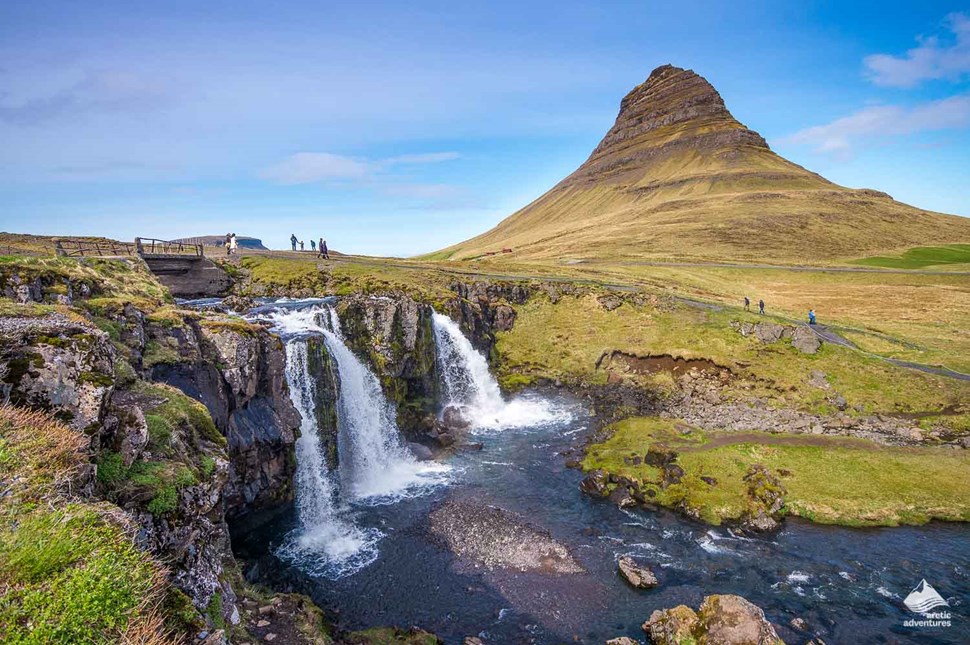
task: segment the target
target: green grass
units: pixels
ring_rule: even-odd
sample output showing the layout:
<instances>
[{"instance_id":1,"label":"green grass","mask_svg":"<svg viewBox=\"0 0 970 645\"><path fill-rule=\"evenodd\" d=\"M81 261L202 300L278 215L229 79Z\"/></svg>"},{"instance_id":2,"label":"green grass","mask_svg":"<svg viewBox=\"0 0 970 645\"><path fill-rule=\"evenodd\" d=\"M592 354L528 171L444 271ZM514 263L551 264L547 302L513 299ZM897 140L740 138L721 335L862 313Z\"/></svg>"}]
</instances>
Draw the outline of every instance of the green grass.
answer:
<instances>
[{"instance_id":1,"label":"green grass","mask_svg":"<svg viewBox=\"0 0 970 645\"><path fill-rule=\"evenodd\" d=\"M926 247L915 247L905 251L898 256L879 256L863 258L852 261L852 264L867 266L902 269L922 269L927 267L954 264L970 264L970 244L953 244L944 246Z\"/></svg>"},{"instance_id":2,"label":"green grass","mask_svg":"<svg viewBox=\"0 0 970 645\"><path fill-rule=\"evenodd\" d=\"M866 441L841 438L744 433L743 437L693 430L685 434L675 421L641 417L627 419L612 426L613 434L606 442L590 446L582 466L587 470L598 469L637 478L656 493L655 502L673 508L682 503L699 510L702 519L713 524L740 518L747 507L746 483L741 480L751 465L762 464L775 472L787 471L780 479L788 491L785 512L817 522L856 526L921 524L933 519L970 521L970 491L964 483L970 480L970 457L965 452L939 448L890 448ZM681 484L659 488L660 471L654 466L626 464L623 457L643 456L651 446L663 446L678 452L677 463L688 473ZM699 479L703 476L716 478L716 487Z\"/></svg>"},{"instance_id":3,"label":"green grass","mask_svg":"<svg viewBox=\"0 0 970 645\"><path fill-rule=\"evenodd\" d=\"M815 412L832 412L826 401L834 390L864 411L889 413L935 411L970 400L970 383L903 369L845 348L826 343L816 355L801 354L785 340L769 345L740 335L729 327L730 320L765 320L755 314L732 311L713 312L659 300L656 304L635 305L628 302L611 312L601 307L593 294L577 297L564 297L555 305L542 295L517 308L518 316L513 330L497 334L501 378L508 379L527 377L561 378L564 382L605 384L608 371L596 368L596 362L605 351L619 350L640 356L669 354L681 358L708 359L731 370L736 377L723 386L728 398L745 399L759 395L779 406L792 406ZM625 379L661 393L673 389L669 374L646 375L624 374ZM825 372L833 389L824 391L807 384L814 370Z\"/></svg>"},{"instance_id":4,"label":"green grass","mask_svg":"<svg viewBox=\"0 0 970 645\"><path fill-rule=\"evenodd\" d=\"M9 485L0 499L0 642L28 644L65 643L113 643L137 634L146 642L161 642L160 618L154 612L155 604L161 599L163 575L160 565L133 544L130 526L120 523L121 511L106 504L81 503L66 496L71 480L87 461L87 439L44 414L0 406L0 466Z\"/></svg>"}]
</instances>

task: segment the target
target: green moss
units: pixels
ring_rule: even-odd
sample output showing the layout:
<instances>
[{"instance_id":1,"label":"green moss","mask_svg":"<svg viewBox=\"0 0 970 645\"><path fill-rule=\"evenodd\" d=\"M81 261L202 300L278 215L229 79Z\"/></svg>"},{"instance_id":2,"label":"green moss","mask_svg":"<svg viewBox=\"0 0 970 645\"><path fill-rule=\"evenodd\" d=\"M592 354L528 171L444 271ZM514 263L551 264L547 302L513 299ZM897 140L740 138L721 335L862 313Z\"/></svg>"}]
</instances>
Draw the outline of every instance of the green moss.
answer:
<instances>
[{"instance_id":1,"label":"green moss","mask_svg":"<svg viewBox=\"0 0 970 645\"><path fill-rule=\"evenodd\" d=\"M104 521L97 513L82 506L73 504L54 511L39 511L21 517L15 530L7 529L0 532L0 623L4 627L4 643L79 643L112 641L118 638L155 585L155 570L151 562L128 540L120 529Z\"/></svg>"},{"instance_id":2,"label":"green moss","mask_svg":"<svg viewBox=\"0 0 970 645\"><path fill-rule=\"evenodd\" d=\"M749 506L750 487L743 479L752 464L762 464L774 472L785 473L781 482L787 490L786 512L818 522L860 526L873 525L922 524L932 519L970 521L970 492L962 483L970 478L970 455L943 448L889 448L869 441L840 438L743 433L682 432L676 421L651 418L630 418L612 426L613 435L603 443L590 446L583 464L584 470L598 469L639 479L661 505L675 508L683 503L699 511L703 520L715 524L740 518ZM677 464L687 473L680 484L660 487L661 471L652 465L628 463L624 458L643 457L649 448L658 446L677 452ZM713 477L718 483L712 486L700 478Z\"/></svg>"},{"instance_id":3,"label":"green moss","mask_svg":"<svg viewBox=\"0 0 970 645\"><path fill-rule=\"evenodd\" d=\"M159 364L174 364L180 361L180 356L176 350L155 340L147 341L142 360L145 368L150 368Z\"/></svg>"},{"instance_id":4,"label":"green moss","mask_svg":"<svg viewBox=\"0 0 970 645\"><path fill-rule=\"evenodd\" d=\"M206 608L206 615L213 627L220 629L225 628L225 622L223 614L223 602L221 592L215 592L211 598Z\"/></svg>"},{"instance_id":5,"label":"green moss","mask_svg":"<svg viewBox=\"0 0 970 645\"><path fill-rule=\"evenodd\" d=\"M173 484L163 486L157 490L154 496L149 502L147 506L148 511L156 516L161 516L169 513L175 510L178 505L178 488Z\"/></svg>"},{"instance_id":6,"label":"green moss","mask_svg":"<svg viewBox=\"0 0 970 645\"><path fill-rule=\"evenodd\" d=\"M200 471L204 479L208 480L213 474L215 470L215 460L209 456L203 456L200 461Z\"/></svg>"},{"instance_id":7,"label":"green moss","mask_svg":"<svg viewBox=\"0 0 970 645\"><path fill-rule=\"evenodd\" d=\"M167 418L159 414L145 414L145 420L148 428L149 438L149 447L153 450L159 450L166 453L171 449L172 425Z\"/></svg>"},{"instance_id":8,"label":"green moss","mask_svg":"<svg viewBox=\"0 0 970 645\"><path fill-rule=\"evenodd\" d=\"M97 477L98 481L107 486L112 486L124 480L127 476L127 469L124 465L122 455L116 452L106 451L100 455L96 461L97 469Z\"/></svg>"},{"instance_id":9,"label":"green moss","mask_svg":"<svg viewBox=\"0 0 970 645\"><path fill-rule=\"evenodd\" d=\"M871 257L855 260L851 263L860 265L902 269L922 269L926 267L951 264L970 264L970 244L954 244L938 247L914 247L895 257L887 256Z\"/></svg>"}]
</instances>

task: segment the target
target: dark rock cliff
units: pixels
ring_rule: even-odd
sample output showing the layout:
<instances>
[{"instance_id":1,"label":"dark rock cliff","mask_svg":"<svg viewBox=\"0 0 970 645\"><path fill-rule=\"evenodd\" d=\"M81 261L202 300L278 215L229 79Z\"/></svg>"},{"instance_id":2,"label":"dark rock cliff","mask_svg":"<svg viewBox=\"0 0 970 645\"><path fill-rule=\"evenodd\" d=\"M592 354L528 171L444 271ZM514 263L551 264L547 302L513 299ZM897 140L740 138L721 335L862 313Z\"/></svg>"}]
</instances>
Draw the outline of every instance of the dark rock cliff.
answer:
<instances>
[{"instance_id":1,"label":"dark rock cliff","mask_svg":"<svg viewBox=\"0 0 970 645\"><path fill-rule=\"evenodd\" d=\"M387 297L355 297L342 300L337 307L346 345L370 365L380 381L386 396L397 407L399 427L406 436L413 438L429 429L437 412L438 398L438 383L435 342L432 321L432 308L405 296Z\"/></svg>"}]
</instances>

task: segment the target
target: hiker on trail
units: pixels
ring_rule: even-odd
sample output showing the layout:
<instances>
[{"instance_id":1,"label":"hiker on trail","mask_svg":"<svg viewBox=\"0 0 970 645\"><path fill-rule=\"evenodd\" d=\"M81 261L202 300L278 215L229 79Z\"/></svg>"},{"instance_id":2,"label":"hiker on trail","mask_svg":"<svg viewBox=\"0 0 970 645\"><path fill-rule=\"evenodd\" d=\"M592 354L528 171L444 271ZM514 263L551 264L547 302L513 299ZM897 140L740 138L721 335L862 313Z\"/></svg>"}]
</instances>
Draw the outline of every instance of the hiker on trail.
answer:
<instances>
[{"instance_id":1,"label":"hiker on trail","mask_svg":"<svg viewBox=\"0 0 970 645\"><path fill-rule=\"evenodd\" d=\"M311 245L311 252L315 252L316 250L316 243L312 238L310 243Z\"/></svg>"},{"instance_id":2,"label":"hiker on trail","mask_svg":"<svg viewBox=\"0 0 970 645\"><path fill-rule=\"evenodd\" d=\"M232 232L230 239L229 254L236 254L238 246L236 234Z\"/></svg>"},{"instance_id":3,"label":"hiker on trail","mask_svg":"<svg viewBox=\"0 0 970 645\"><path fill-rule=\"evenodd\" d=\"M759 299L759 313L763 315L765 312L765 304L763 300L764 299Z\"/></svg>"},{"instance_id":4,"label":"hiker on trail","mask_svg":"<svg viewBox=\"0 0 970 645\"><path fill-rule=\"evenodd\" d=\"M231 252L231 233L227 233L225 239L225 246L228 256Z\"/></svg>"},{"instance_id":5,"label":"hiker on trail","mask_svg":"<svg viewBox=\"0 0 970 645\"><path fill-rule=\"evenodd\" d=\"M302 251L304 250L304 241L301 240L299 241L300 251Z\"/></svg>"},{"instance_id":6,"label":"hiker on trail","mask_svg":"<svg viewBox=\"0 0 970 645\"><path fill-rule=\"evenodd\" d=\"M744 310L749 311L750 309L750 301L749 299L746 295L744 298Z\"/></svg>"},{"instance_id":7,"label":"hiker on trail","mask_svg":"<svg viewBox=\"0 0 970 645\"><path fill-rule=\"evenodd\" d=\"M318 244L318 249L319 251L317 257L329 260L328 248L325 240L321 237Z\"/></svg>"},{"instance_id":8,"label":"hiker on trail","mask_svg":"<svg viewBox=\"0 0 970 645\"><path fill-rule=\"evenodd\" d=\"M298 238L294 235L296 234L291 234L290 240L291 242L291 247L293 251L296 251L297 239Z\"/></svg>"},{"instance_id":9,"label":"hiker on trail","mask_svg":"<svg viewBox=\"0 0 970 645\"><path fill-rule=\"evenodd\" d=\"M810 309L808 314L809 324L811 325L815 325L816 323L816 315L814 311L814 309Z\"/></svg>"}]
</instances>

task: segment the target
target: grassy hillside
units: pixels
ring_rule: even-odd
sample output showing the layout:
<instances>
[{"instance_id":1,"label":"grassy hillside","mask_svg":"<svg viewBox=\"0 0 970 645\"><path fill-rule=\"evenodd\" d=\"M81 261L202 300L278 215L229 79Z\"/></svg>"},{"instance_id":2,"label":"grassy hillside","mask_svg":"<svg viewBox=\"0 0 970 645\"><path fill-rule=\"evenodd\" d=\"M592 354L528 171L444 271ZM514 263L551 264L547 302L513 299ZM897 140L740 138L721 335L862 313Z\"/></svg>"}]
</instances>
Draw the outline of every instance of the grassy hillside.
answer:
<instances>
[{"instance_id":1,"label":"grassy hillside","mask_svg":"<svg viewBox=\"0 0 970 645\"><path fill-rule=\"evenodd\" d=\"M761 137L736 121L712 86L692 72L664 65L625 97L615 124L582 167L533 202L482 235L430 255L428 259L467 259L512 249L500 257L506 260L557 260L581 258L636 258L766 260L785 262L845 259L926 244L970 242L970 219L928 212L895 201L887 195L873 190L855 190L838 186L773 153Z\"/></svg>"}]
</instances>

